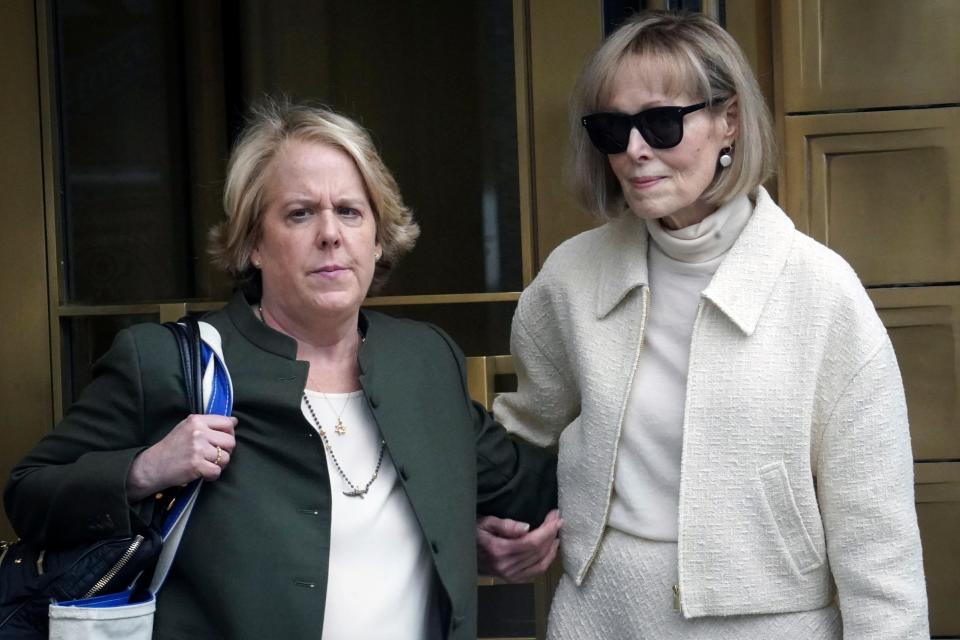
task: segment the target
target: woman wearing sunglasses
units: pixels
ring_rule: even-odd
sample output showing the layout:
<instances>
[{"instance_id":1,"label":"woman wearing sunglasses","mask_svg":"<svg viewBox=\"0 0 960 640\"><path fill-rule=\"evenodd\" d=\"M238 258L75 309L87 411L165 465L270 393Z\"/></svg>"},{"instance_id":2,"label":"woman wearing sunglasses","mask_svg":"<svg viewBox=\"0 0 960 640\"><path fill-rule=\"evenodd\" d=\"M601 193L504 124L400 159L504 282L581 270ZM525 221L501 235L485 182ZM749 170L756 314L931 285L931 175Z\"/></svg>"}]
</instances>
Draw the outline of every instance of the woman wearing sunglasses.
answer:
<instances>
[{"instance_id":1,"label":"woman wearing sunglasses","mask_svg":"<svg viewBox=\"0 0 960 640\"><path fill-rule=\"evenodd\" d=\"M703 16L654 13L639 14L610 37L588 63L573 99L573 180L580 202L608 221L556 249L520 300L513 324L512 346L519 376L518 392L499 397L494 412L510 430L543 446L558 445L563 575L550 613L549 638L764 639L903 639L929 637L921 551L913 497L911 448L901 379L889 338L855 273L839 256L800 233L761 185L775 165L769 113L742 53L728 33ZM496 529L496 521L485 520L480 529Z\"/></svg>"}]
</instances>

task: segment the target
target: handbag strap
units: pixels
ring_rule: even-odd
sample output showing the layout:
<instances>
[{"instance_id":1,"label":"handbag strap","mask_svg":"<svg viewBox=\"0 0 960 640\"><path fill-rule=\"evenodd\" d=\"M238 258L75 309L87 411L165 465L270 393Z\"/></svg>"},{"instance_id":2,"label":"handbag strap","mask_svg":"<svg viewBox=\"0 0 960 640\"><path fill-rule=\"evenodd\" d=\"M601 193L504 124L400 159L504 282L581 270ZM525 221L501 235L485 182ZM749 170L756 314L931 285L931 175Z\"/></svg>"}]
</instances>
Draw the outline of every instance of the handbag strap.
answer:
<instances>
[{"instance_id":1,"label":"handbag strap","mask_svg":"<svg viewBox=\"0 0 960 640\"><path fill-rule=\"evenodd\" d=\"M223 356L220 333L211 325L188 316L175 323L165 323L175 336L180 353L189 407L193 413L228 415L232 413L233 387ZM149 588L150 593L155 595L162 586L172 564L203 481L199 479L188 484L165 519L161 533L164 543Z\"/></svg>"},{"instance_id":2,"label":"handbag strap","mask_svg":"<svg viewBox=\"0 0 960 640\"><path fill-rule=\"evenodd\" d=\"M164 324L174 335L181 357L182 374L184 378L188 409L195 414L203 413L201 377L199 370L202 364L201 355L201 342L199 326L199 322L191 316L186 316L178 322L169 322Z\"/></svg>"}]
</instances>

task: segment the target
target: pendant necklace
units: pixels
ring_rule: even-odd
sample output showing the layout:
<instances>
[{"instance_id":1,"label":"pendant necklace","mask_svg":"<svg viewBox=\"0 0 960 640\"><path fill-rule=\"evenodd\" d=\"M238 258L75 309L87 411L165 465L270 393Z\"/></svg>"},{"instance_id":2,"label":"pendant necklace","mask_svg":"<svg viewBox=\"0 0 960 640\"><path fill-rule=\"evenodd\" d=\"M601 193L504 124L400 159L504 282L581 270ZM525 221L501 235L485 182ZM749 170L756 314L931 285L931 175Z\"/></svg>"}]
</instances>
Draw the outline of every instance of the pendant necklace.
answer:
<instances>
[{"instance_id":1,"label":"pendant necklace","mask_svg":"<svg viewBox=\"0 0 960 640\"><path fill-rule=\"evenodd\" d=\"M341 492L348 497L358 497L362 499L368 493L369 489L378 476L379 471L381 467L385 448L385 442L381 437L380 442L377 462L372 476L368 482L361 488L354 484L345 473L340 464L327 437L326 432L319 421L305 392L303 398L307 408L314 422L325 447L338 473L350 490Z\"/></svg>"},{"instance_id":2,"label":"pendant necklace","mask_svg":"<svg viewBox=\"0 0 960 640\"><path fill-rule=\"evenodd\" d=\"M339 412L337 412L327 395L321 392L317 392L321 395L336 417L336 424L334 427L334 432L338 435L344 435L346 432L346 427L342 422L341 417L352 398L352 394L348 394Z\"/></svg>"},{"instance_id":3,"label":"pendant necklace","mask_svg":"<svg viewBox=\"0 0 960 640\"><path fill-rule=\"evenodd\" d=\"M358 497L362 499L368 493L369 489L378 476L382 463L385 447L385 440L380 439L378 458L373 474L369 481L361 488L356 485L347 477L340 464L327 437L325 429L321 425L305 392L303 392L303 399L318 431L326 450L329 454L339 475L351 490L341 492L348 497ZM351 398L348 396L339 414L334 409L326 395L321 393L333 412L337 417L337 423L334 429L338 435L344 434L346 429L340 418ZM262 323L266 326L262 306L258 306L258 312ZM361 334L360 339L362 343L364 339Z\"/></svg>"},{"instance_id":4,"label":"pendant necklace","mask_svg":"<svg viewBox=\"0 0 960 640\"><path fill-rule=\"evenodd\" d=\"M328 396L322 392L318 392L322 396L329 407L336 416L337 421L334 430L337 435L344 435L346 432L346 427L342 422L341 417L347 406L352 398L349 393L339 412L335 409ZM258 305L258 312L261 322L266 326L262 305Z\"/></svg>"}]
</instances>

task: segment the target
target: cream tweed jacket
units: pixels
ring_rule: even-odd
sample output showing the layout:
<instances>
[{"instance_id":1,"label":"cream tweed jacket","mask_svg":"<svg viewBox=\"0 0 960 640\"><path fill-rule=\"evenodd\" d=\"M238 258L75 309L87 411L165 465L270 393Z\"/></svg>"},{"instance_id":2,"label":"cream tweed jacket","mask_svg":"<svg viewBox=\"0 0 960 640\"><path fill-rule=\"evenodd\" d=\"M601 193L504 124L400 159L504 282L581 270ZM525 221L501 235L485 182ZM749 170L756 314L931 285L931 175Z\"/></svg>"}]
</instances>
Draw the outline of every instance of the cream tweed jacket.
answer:
<instances>
[{"instance_id":1,"label":"cream tweed jacket","mask_svg":"<svg viewBox=\"0 0 960 640\"><path fill-rule=\"evenodd\" d=\"M691 343L684 423L679 512L678 566L682 612L687 617L788 612L824 607L838 593L846 640L929 638L920 540L914 504L912 457L902 382L890 340L856 274L838 255L799 232L761 187L753 197L755 212L702 295ZM647 281L647 233L642 220L626 215L570 239L555 250L521 298L512 325L512 345L519 381L518 392L503 395L495 402L495 415L513 432L544 447L559 444L560 507L564 521L561 550L565 572L581 585L599 548L607 519L626 401L638 359L643 357L643 328L649 305L657 303Z\"/></svg>"}]
</instances>

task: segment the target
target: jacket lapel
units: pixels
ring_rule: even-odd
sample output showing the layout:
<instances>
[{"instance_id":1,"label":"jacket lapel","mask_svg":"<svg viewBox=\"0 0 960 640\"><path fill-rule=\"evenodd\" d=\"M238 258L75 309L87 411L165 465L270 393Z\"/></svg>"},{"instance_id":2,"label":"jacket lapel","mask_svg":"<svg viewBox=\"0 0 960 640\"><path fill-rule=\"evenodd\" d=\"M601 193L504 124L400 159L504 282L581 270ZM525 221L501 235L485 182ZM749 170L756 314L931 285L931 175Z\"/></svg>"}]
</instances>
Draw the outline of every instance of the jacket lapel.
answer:
<instances>
[{"instance_id":1,"label":"jacket lapel","mask_svg":"<svg viewBox=\"0 0 960 640\"><path fill-rule=\"evenodd\" d=\"M608 234L608 241L603 244L607 249L595 258L600 261L600 265L596 297L596 315L598 319L605 318L633 289L648 284L647 256L648 236L645 223L634 215L627 212L602 229Z\"/></svg>"},{"instance_id":2,"label":"jacket lapel","mask_svg":"<svg viewBox=\"0 0 960 640\"><path fill-rule=\"evenodd\" d=\"M746 336L753 335L763 311L776 286L791 250L795 235L793 223L772 200L764 188L760 186L751 219L721 264L710 283L702 293L703 297L709 300L735 324Z\"/></svg>"}]
</instances>

